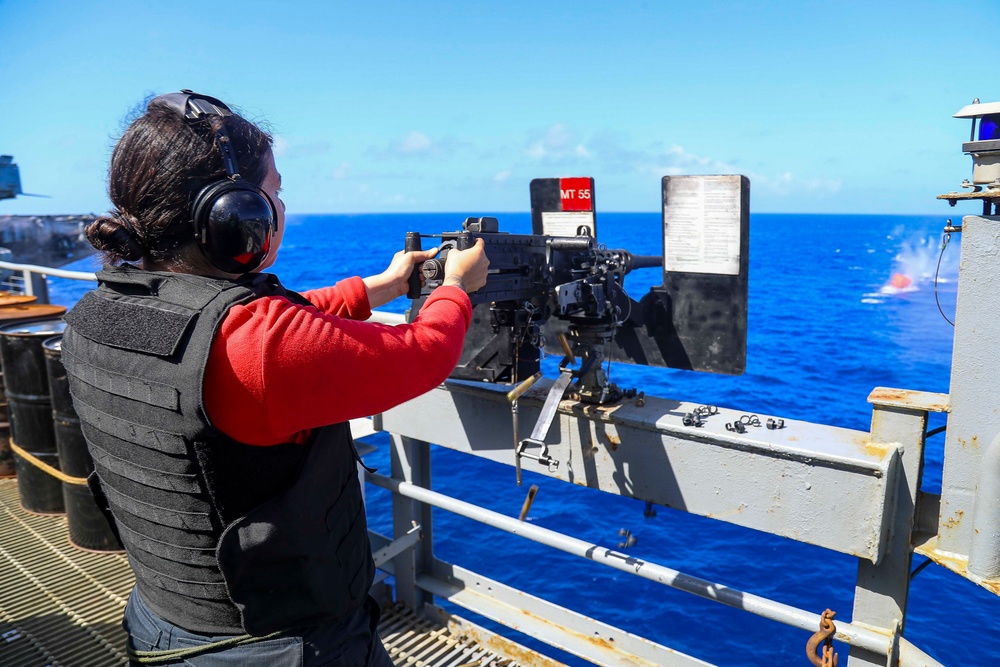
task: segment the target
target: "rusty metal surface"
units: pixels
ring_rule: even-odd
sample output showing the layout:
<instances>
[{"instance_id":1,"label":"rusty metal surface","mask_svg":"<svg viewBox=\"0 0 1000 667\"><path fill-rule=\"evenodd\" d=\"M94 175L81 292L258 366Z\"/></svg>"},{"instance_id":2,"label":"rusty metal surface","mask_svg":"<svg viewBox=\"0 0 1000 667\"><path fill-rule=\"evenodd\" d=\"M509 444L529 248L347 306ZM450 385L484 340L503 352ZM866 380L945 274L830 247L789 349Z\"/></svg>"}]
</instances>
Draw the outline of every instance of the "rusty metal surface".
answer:
<instances>
[{"instance_id":1,"label":"rusty metal surface","mask_svg":"<svg viewBox=\"0 0 1000 667\"><path fill-rule=\"evenodd\" d=\"M935 563L969 580L968 569L968 557L938 549L938 536L931 534L919 534L914 537L913 549L915 553L922 555L930 559ZM975 583L994 594L1000 596L1000 580L982 580Z\"/></svg>"},{"instance_id":2,"label":"rusty metal surface","mask_svg":"<svg viewBox=\"0 0 1000 667\"><path fill-rule=\"evenodd\" d=\"M986 199L1000 199L1000 190L996 189L987 189L977 192L954 192L938 195L936 198L940 200L963 200Z\"/></svg>"},{"instance_id":3,"label":"rusty metal surface","mask_svg":"<svg viewBox=\"0 0 1000 667\"><path fill-rule=\"evenodd\" d=\"M485 648L494 650L499 654L507 657L513 664L535 667L566 667L562 663L540 654L517 643L487 630L460 617L452 615L437 605L429 604L424 607L421 615L439 625L447 627L448 631L454 636L466 638Z\"/></svg>"},{"instance_id":4,"label":"rusty metal surface","mask_svg":"<svg viewBox=\"0 0 1000 667\"><path fill-rule=\"evenodd\" d=\"M950 412L951 408L950 398L948 394L881 387L877 387L869 394L868 402L875 405L933 412Z\"/></svg>"},{"instance_id":5,"label":"rusty metal surface","mask_svg":"<svg viewBox=\"0 0 1000 667\"><path fill-rule=\"evenodd\" d=\"M816 667L837 667L837 655L833 651L832 639L836 632L836 627L832 620L837 614L830 609L826 609L821 616L820 629L807 641L806 654L811 663ZM817 651L822 646L822 654L818 656Z\"/></svg>"},{"instance_id":6,"label":"rusty metal surface","mask_svg":"<svg viewBox=\"0 0 1000 667\"><path fill-rule=\"evenodd\" d=\"M379 634L396 667L564 667L517 644L498 637L461 619L442 614L436 622L425 616L415 614L409 607L397 604L384 609L379 625Z\"/></svg>"}]
</instances>

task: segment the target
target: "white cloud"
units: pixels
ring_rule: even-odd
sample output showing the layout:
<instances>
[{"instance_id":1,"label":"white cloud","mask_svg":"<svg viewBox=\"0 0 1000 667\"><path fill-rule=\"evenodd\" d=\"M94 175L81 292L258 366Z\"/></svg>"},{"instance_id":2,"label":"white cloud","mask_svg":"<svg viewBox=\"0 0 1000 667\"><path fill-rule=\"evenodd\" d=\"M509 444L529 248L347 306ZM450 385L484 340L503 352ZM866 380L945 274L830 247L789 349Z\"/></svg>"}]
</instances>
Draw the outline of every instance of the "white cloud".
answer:
<instances>
[{"instance_id":1,"label":"white cloud","mask_svg":"<svg viewBox=\"0 0 1000 667\"><path fill-rule=\"evenodd\" d=\"M381 160L400 158L423 158L431 156L442 156L458 152L468 146L463 142L458 141L451 137L440 137L436 139L421 131L413 130L404 136L390 141L382 147L370 147L367 152L369 156Z\"/></svg>"},{"instance_id":2,"label":"white cloud","mask_svg":"<svg viewBox=\"0 0 1000 667\"><path fill-rule=\"evenodd\" d=\"M476 179L481 184L485 181L494 185L505 185L527 172L586 172L600 179L610 176L640 180L657 180L662 177L690 174L742 174L750 179L755 192L766 194L773 199L792 199L803 195L824 196L839 192L842 183L817 171L805 175L787 168L758 167L759 173L747 169L746 165L694 151L669 139L637 142L622 133L609 130L585 133L565 123L555 123L529 133L521 145L506 143L493 147L484 158L483 148L470 142L452 137L435 137L418 130L413 130L369 151L369 156L381 161L442 159L450 162L455 156L479 155L481 164L494 166ZM356 180L371 178L386 179L390 174L381 171L369 173L361 161L355 164L344 162L329 171L334 179L349 178ZM408 179L427 178L426 170L402 174ZM465 165L456 162L452 166L460 172Z\"/></svg>"},{"instance_id":3,"label":"white cloud","mask_svg":"<svg viewBox=\"0 0 1000 667\"><path fill-rule=\"evenodd\" d=\"M723 162L688 152L681 146L674 144L668 148L645 152L641 152L632 158L632 166L636 172L657 177L695 173L733 173L731 166Z\"/></svg>"},{"instance_id":4,"label":"white cloud","mask_svg":"<svg viewBox=\"0 0 1000 667\"><path fill-rule=\"evenodd\" d=\"M739 168L724 161L690 152L683 147L675 144L665 150L655 152L650 155L639 156L635 163L635 171L659 177L688 174L739 174L747 176L755 190L761 191L780 196L788 196L797 192L813 194L832 194L838 192L842 183L835 179L813 178L804 178L788 171L770 175Z\"/></svg>"},{"instance_id":5,"label":"white cloud","mask_svg":"<svg viewBox=\"0 0 1000 667\"><path fill-rule=\"evenodd\" d=\"M403 140L396 144L395 151L407 155L426 153L433 151L435 147L431 139L424 133L417 131L411 131Z\"/></svg>"},{"instance_id":6,"label":"white cloud","mask_svg":"<svg viewBox=\"0 0 1000 667\"><path fill-rule=\"evenodd\" d=\"M272 151L273 155L277 158L284 157L288 150L289 145L287 141L279 135L273 136Z\"/></svg>"},{"instance_id":7,"label":"white cloud","mask_svg":"<svg viewBox=\"0 0 1000 667\"><path fill-rule=\"evenodd\" d=\"M348 162L343 162L331 172L332 179L336 180L341 180L347 177L349 171L351 166Z\"/></svg>"},{"instance_id":8,"label":"white cloud","mask_svg":"<svg viewBox=\"0 0 1000 667\"><path fill-rule=\"evenodd\" d=\"M803 178L788 171L774 176L751 173L746 174L754 187L774 194L784 196L791 195L796 192L812 194L833 194L838 193L842 185L841 181L837 179L811 178Z\"/></svg>"},{"instance_id":9,"label":"white cloud","mask_svg":"<svg viewBox=\"0 0 1000 667\"><path fill-rule=\"evenodd\" d=\"M524 152L530 159L551 161L575 158L590 158L591 154L582 142L577 139L575 131L561 123L556 123L541 133L531 138Z\"/></svg>"},{"instance_id":10,"label":"white cloud","mask_svg":"<svg viewBox=\"0 0 1000 667\"><path fill-rule=\"evenodd\" d=\"M329 142L322 140L300 143L293 143L281 136L273 136L272 151L276 158L296 159L327 154L333 149Z\"/></svg>"}]
</instances>

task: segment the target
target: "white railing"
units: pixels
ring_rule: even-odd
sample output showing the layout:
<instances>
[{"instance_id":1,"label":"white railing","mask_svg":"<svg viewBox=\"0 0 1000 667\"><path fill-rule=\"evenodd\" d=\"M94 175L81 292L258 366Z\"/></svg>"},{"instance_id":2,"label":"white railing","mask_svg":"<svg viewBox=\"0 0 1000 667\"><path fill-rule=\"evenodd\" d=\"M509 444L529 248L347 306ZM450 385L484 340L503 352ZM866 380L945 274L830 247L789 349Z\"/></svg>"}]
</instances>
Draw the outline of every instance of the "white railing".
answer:
<instances>
[{"instance_id":1,"label":"white railing","mask_svg":"<svg viewBox=\"0 0 1000 667\"><path fill-rule=\"evenodd\" d=\"M37 296L32 278L32 274L44 277L48 276L70 279L88 281L96 281L96 273L89 272L70 271L49 267L0 261L0 269L11 272L11 276L3 282L3 287L11 292L24 294L30 296Z\"/></svg>"}]
</instances>

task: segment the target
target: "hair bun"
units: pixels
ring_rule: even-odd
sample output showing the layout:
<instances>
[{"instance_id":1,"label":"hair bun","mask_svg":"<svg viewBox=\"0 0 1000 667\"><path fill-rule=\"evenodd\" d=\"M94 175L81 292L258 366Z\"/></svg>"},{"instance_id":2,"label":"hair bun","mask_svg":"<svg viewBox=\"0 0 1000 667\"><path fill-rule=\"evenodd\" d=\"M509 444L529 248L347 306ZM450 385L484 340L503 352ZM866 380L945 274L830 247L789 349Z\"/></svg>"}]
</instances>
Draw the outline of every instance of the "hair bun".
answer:
<instances>
[{"instance_id":1,"label":"hair bun","mask_svg":"<svg viewBox=\"0 0 1000 667\"><path fill-rule=\"evenodd\" d=\"M138 221L131 215L122 211L114 211L108 216L101 217L88 225L85 231L86 237L93 247L105 254L108 259L114 262L122 260L127 261L134 261L143 257L144 249L141 239L136 232Z\"/></svg>"}]
</instances>

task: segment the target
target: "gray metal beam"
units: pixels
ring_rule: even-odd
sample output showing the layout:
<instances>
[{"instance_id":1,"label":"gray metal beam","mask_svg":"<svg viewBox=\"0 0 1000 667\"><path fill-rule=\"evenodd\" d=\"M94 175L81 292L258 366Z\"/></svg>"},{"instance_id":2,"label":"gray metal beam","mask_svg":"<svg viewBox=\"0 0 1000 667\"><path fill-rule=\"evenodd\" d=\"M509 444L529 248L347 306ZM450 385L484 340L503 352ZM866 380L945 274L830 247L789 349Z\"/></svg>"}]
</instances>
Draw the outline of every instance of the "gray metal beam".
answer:
<instances>
[{"instance_id":1,"label":"gray metal beam","mask_svg":"<svg viewBox=\"0 0 1000 667\"><path fill-rule=\"evenodd\" d=\"M948 397L938 394L878 388L867 399L873 404L871 433L873 442L896 446L901 458L901 465L893 467L889 488L893 501L883 530L889 537L886 553L877 565L865 560L859 560L852 621L883 630L893 636L888 653L852 648L848 667L881 667L898 664L899 654L898 641L904 629L912 555L910 539L916 518L916 500L921 481L923 448L926 429L928 410L943 409Z\"/></svg>"},{"instance_id":2,"label":"gray metal beam","mask_svg":"<svg viewBox=\"0 0 1000 667\"><path fill-rule=\"evenodd\" d=\"M525 633L547 644L605 667L710 667L711 664L570 610L554 605L536 597L465 569L439 561L435 566L435 575L420 576L418 583L435 594L471 611Z\"/></svg>"},{"instance_id":3,"label":"gray metal beam","mask_svg":"<svg viewBox=\"0 0 1000 667\"><path fill-rule=\"evenodd\" d=\"M546 441L559 466L551 471L528 460L525 468L569 482L671 507L839 551L877 562L884 552L886 504L891 501L886 479L898 459L895 446L872 441L868 433L790 420L779 430L751 426L742 434L725 428L746 413L722 408L700 427L684 426L681 420L698 405L651 397L641 407L629 402L601 408L564 400ZM388 431L423 440L513 466L513 428L503 386L451 381L382 415L382 427ZM520 398L521 433L530 432L550 382L543 380ZM830 505L838 504L839 521L827 520ZM768 415L758 415L763 424ZM850 497L851 503L837 502Z\"/></svg>"},{"instance_id":4,"label":"gray metal beam","mask_svg":"<svg viewBox=\"0 0 1000 667\"><path fill-rule=\"evenodd\" d=\"M393 518L393 533L396 540L401 539L411 532L415 523L421 526L421 540L411 549L407 549L395 555L392 560L396 577L396 592L398 600L417 610L426 602L433 601L416 582L419 573L429 568L429 564L433 559L433 536L430 506L416 502L399 494L394 494L392 498ZM429 487L431 482L429 446L426 442L417 441L393 434L392 438L391 467L393 477Z\"/></svg>"}]
</instances>

